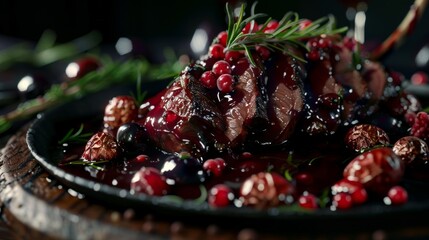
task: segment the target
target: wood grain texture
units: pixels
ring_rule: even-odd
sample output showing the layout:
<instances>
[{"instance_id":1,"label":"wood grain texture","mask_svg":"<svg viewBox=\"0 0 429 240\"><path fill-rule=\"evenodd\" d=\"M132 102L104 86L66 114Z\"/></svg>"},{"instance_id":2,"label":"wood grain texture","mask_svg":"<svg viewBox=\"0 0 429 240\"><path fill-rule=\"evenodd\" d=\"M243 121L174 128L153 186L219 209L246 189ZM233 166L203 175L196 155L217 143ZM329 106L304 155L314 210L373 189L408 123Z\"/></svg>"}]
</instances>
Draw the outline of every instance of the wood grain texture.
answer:
<instances>
[{"instance_id":1,"label":"wood grain texture","mask_svg":"<svg viewBox=\"0 0 429 240\"><path fill-rule=\"evenodd\" d=\"M1 151L0 162L0 213L4 223L0 222L0 239L125 239L249 239L284 239L286 230L282 234L270 232L266 232L262 229L234 228L234 224L228 223L226 227L208 223L209 224L197 224L193 221L161 218L153 214L151 215L132 208L119 208L100 203L62 185L49 175L37 162L30 153L26 144L25 137L28 126L25 126L9 139L6 145ZM376 237L386 238L390 236L417 237L429 236L429 229L424 226L417 226L411 229L396 229L392 231L372 231L348 233L326 233L320 234L308 232L293 236L287 235L288 239L347 239L352 235L354 239L372 239Z\"/></svg>"}]
</instances>

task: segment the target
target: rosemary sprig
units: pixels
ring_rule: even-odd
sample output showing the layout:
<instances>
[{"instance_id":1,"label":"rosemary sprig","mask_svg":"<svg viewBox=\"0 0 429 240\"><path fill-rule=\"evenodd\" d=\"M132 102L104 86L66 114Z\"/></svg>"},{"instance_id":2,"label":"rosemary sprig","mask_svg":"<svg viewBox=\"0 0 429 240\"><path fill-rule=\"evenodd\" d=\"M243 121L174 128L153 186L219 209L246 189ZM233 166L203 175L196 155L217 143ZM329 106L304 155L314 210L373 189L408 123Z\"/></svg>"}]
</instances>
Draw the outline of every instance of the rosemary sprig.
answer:
<instances>
[{"instance_id":1,"label":"rosemary sprig","mask_svg":"<svg viewBox=\"0 0 429 240\"><path fill-rule=\"evenodd\" d=\"M100 171L103 171L104 169L105 168L98 165L106 163L109 161L105 160L94 162L89 161L85 160L75 160L77 161L73 161L69 162L63 164L66 165L79 165L88 166Z\"/></svg>"},{"instance_id":2,"label":"rosemary sprig","mask_svg":"<svg viewBox=\"0 0 429 240\"><path fill-rule=\"evenodd\" d=\"M66 134L62 139L58 141L58 144L62 145L66 143L68 144L73 143L86 143L88 139L92 136L92 133L82 133L84 126L85 125L81 124L78 130L75 133L73 128L69 130Z\"/></svg>"},{"instance_id":3,"label":"rosemary sprig","mask_svg":"<svg viewBox=\"0 0 429 240\"><path fill-rule=\"evenodd\" d=\"M303 40L325 34L329 35L341 33L347 30L347 27L337 28L335 19L332 15L313 21L310 25L303 29L300 28L300 23L304 20L299 18L299 14L292 12L286 13L283 18L279 21L279 25L277 29L270 33L264 32L264 27L255 32L243 33L243 30L248 23L267 16L266 14L260 13L255 14L255 3L252 7L252 11L250 16L244 19L245 9L245 4L242 4L240 12L237 18L235 19L233 11L227 4L226 6L226 10L228 18L228 34L227 45L224 51L233 50L240 50L244 51L250 62L254 65L256 65L251 53L251 50L255 48L258 45L266 47L271 50L279 50L289 54L294 57L304 62L305 60L295 55L289 50L290 46L300 46L306 49L306 47ZM270 17L264 22L263 26L266 26L272 20Z\"/></svg>"},{"instance_id":4,"label":"rosemary sprig","mask_svg":"<svg viewBox=\"0 0 429 240\"><path fill-rule=\"evenodd\" d=\"M97 92L108 87L124 83L136 81L136 76L147 79L147 81L155 81L161 79L161 76L170 76L174 71L177 75L187 63L183 62L178 63L170 61L161 65L151 65L148 61L140 59L132 59L121 62L112 60L108 58L102 59L103 67L96 71L91 72L81 78L74 81L56 84L52 85L50 89L42 96L22 103L15 109L7 113L0 116L0 134L5 132L12 126L15 121L28 119L36 114L49 108L67 101L78 98L91 93ZM142 93L140 98L145 97ZM156 73L158 77L153 75Z\"/></svg>"}]
</instances>

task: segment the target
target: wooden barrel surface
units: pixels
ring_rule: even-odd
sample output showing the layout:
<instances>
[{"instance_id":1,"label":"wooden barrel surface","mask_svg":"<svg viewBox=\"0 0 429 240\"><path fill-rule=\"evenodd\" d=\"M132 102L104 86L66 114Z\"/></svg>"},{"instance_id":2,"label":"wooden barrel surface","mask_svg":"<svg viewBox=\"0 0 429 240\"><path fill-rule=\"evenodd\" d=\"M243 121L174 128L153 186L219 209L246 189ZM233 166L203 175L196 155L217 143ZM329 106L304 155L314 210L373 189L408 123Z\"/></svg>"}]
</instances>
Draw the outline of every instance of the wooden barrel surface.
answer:
<instances>
[{"instance_id":1,"label":"wooden barrel surface","mask_svg":"<svg viewBox=\"0 0 429 240\"><path fill-rule=\"evenodd\" d=\"M229 227L212 224L208 220L203 224L197 224L193 221L160 218L155 214L145 214L131 208L117 208L96 201L60 184L45 171L32 156L27 147L25 137L28 125L10 137L1 152L0 163L0 210L2 221L0 221L0 239L7 239L284 239L285 235L289 239L342 239L347 238L348 234L326 233L319 235L311 235L311 231L298 235L291 236L284 232L283 234L267 232L262 229L234 228L234 224L227 224ZM429 236L429 228L425 226L417 226L411 229L373 230L350 233L357 239L384 239L389 236L400 237L418 237Z\"/></svg>"}]
</instances>

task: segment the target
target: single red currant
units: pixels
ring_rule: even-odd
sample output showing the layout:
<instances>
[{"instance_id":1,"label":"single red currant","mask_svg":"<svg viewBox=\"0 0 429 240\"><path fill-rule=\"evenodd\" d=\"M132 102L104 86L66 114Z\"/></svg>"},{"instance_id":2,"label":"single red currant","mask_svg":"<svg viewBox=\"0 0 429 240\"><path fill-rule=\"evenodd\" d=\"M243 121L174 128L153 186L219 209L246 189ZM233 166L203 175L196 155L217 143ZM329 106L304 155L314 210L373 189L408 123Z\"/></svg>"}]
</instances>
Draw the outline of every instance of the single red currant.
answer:
<instances>
[{"instance_id":1,"label":"single red currant","mask_svg":"<svg viewBox=\"0 0 429 240\"><path fill-rule=\"evenodd\" d=\"M346 193L341 192L333 196L333 199L332 204L335 208L336 209L348 209L352 207L353 203L353 201L351 195L347 193Z\"/></svg>"},{"instance_id":2,"label":"single red currant","mask_svg":"<svg viewBox=\"0 0 429 240\"><path fill-rule=\"evenodd\" d=\"M224 93L228 93L232 91L233 89L234 82L234 78L229 74L223 74L219 76L217 80L217 86L220 91Z\"/></svg>"},{"instance_id":3,"label":"single red currant","mask_svg":"<svg viewBox=\"0 0 429 240\"><path fill-rule=\"evenodd\" d=\"M299 206L308 209L316 209L318 208L317 197L314 195L305 191L299 198L298 200Z\"/></svg>"},{"instance_id":4,"label":"single red currant","mask_svg":"<svg viewBox=\"0 0 429 240\"><path fill-rule=\"evenodd\" d=\"M225 60L230 63L231 63L235 62L243 56L244 55L240 52L238 51L234 51L230 50L232 51L227 51L225 54Z\"/></svg>"},{"instance_id":5,"label":"single red currant","mask_svg":"<svg viewBox=\"0 0 429 240\"><path fill-rule=\"evenodd\" d=\"M219 76L223 74L231 74L231 69L230 65L227 61L223 60L219 60L213 65L212 72L217 76Z\"/></svg>"},{"instance_id":6,"label":"single red currant","mask_svg":"<svg viewBox=\"0 0 429 240\"><path fill-rule=\"evenodd\" d=\"M263 46L256 46L256 50L263 60L267 60L270 56L270 50L267 48Z\"/></svg>"},{"instance_id":7,"label":"single red currant","mask_svg":"<svg viewBox=\"0 0 429 240\"><path fill-rule=\"evenodd\" d=\"M300 30L304 30L305 29L312 24L312 21L307 19L303 19L299 24L299 26Z\"/></svg>"},{"instance_id":8,"label":"single red currant","mask_svg":"<svg viewBox=\"0 0 429 240\"><path fill-rule=\"evenodd\" d=\"M248 22L244 28L243 27L242 33L246 34L249 33L257 32L259 28L258 24L254 21L250 21L252 22Z\"/></svg>"},{"instance_id":9,"label":"single red currant","mask_svg":"<svg viewBox=\"0 0 429 240\"><path fill-rule=\"evenodd\" d=\"M160 173L158 169L150 167L144 167L137 172L136 172L131 181L131 187L134 191L144 193L153 196L161 196L167 194L169 186L166 181L166 178Z\"/></svg>"},{"instance_id":10,"label":"single red currant","mask_svg":"<svg viewBox=\"0 0 429 240\"><path fill-rule=\"evenodd\" d=\"M367 201L368 197L368 196L367 192L365 188L360 188L358 189L352 193L351 192L351 197L353 201L353 204L362 204Z\"/></svg>"},{"instance_id":11,"label":"single red currant","mask_svg":"<svg viewBox=\"0 0 429 240\"><path fill-rule=\"evenodd\" d=\"M279 26L279 22L275 20L271 20L267 25L264 30L264 33L271 33L275 31L278 27Z\"/></svg>"},{"instance_id":12,"label":"single red currant","mask_svg":"<svg viewBox=\"0 0 429 240\"><path fill-rule=\"evenodd\" d=\"M209 192L208 201L209 205L216 208L220 208L228 206L233 199L234 199L234 195L229 187L223 184L218 184L211 188Z\"/></svg>"},{"instance_id":13,"label":"single red currant","mask_svg":"<svg viewBox=\"0 0 429 240\"><path fill-rule=\"evenodd\" d=\"M217 40L218 38L219 44L220 44L225 47L227 45L227 41L228 35L226 31L224 31L220 32L217 36Z\"/></svg>"},{"instance_id":14,"label":"single red currant","mask_svg":"<svg viewBox=\"0 0 429 240\"><path fill-rule=\"evenodd\" d=\"M388 191L387 196L384 200L385 204L388 205L400 205L406 203L408 200L408 194L406 190L402 187L400 186L394 186Z\"/></svg>"},{"instance_id":15,"label":"single red currant","mask_svg":"<svg viewBox=\"0 0 429 240\"><path fill-rule=\"evenodd\" d=\"M217 59L223 59L225 57L224 50L224 46L223 46L220 44L214 44L209 47L209 54L213 57Z\"/></svg>"},{"instance_id":16,"label":"single red currant","mask_svg":"<svg viewBox=\"0 0 429 240\"><path fill-rule=\"evenodd\" d=\"M206 171L211 173L215 176L217 177L221 175L226 165L224 159L220 158L216 158L214 159L208 159L208 160L204 162L203 167Z\"/></svg>"},{"instance_id":17,"label":"single red currant","mask_svg":"<svg viewBox=\"0 0 429 240\"><path fill-rule=\"evenodd\" d=\"M200 80L205 87L211 89L216 87L216 79L217 79L215 75L212 71L205 71L202 75L200 79Z\"/></svg>"}]
</instances>

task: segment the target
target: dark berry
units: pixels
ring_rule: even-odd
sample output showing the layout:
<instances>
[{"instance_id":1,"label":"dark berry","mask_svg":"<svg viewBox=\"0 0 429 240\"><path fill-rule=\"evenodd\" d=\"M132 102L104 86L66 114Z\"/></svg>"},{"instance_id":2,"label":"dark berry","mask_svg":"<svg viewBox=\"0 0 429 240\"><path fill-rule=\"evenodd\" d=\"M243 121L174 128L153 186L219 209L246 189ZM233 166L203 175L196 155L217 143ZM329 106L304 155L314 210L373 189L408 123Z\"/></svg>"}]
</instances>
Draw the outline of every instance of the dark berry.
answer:
<instances>
[{"instance_id":1,"label":"dark berry","mask_svg":"<svg viewBox=\"0 0 429 240\"><path fill-rule=\"evenodd\" d=\"M353 151L358 152L362 152L371 148L378 146L385 146L389 145L389 138L386 132L380 128L376 126L368 124L360 124L353 127L346 133L345 140L346 146Z\"/></svg>"},{"instance_id":2,"label":"dark berry","mask_svg":"<svg viewBox=\"0 0 429 240\"><path fill-rule=\"evenodd\" d=\"M258 46L260 45L256 46L256 50L259 55L260 55L263 60L268 60L271 54L269 49L263 46Z\"/></svg>"},{"instance_id":3,"label":"dark berry","mask_svg":"<svg viewBox=\"0 0 429 240\"><path fill-rule=\"evenodd\" d=\"M321 59L321 56L318 49L311 49L307 54L307 58L312 61L317 61Z\"/></svg>"},{"instance_id":4,"label":"dark berry","mask_svg":"<svg viewBox=\"0 0 429 240\"><path fill-rule=\"evenodd\" d=\"M357 44L356 40L352 37L347 37L347 36L343 38L343 44L348 50L353 52Z\"/></svg>"},{"instance_id":5,"label":"dark berry","mask_svg":"<svg viewBox=\"0 0 429 240\"><path fill-rule=\"evenodd\" d=\"M131 189L137 192L144 193L153 196L162 196L168 193L169 186L166 181L166 178L160 173L158 169L151 167L142 167L139 171L135 173L131 181Z\"/></svg>"},{"instance_id":6,"label":"dark berry","mask_svg":"<svg viewBox=\"0 0 429 240\"><path fill-rule=\"evenodd\" d=\"M352 160L345 168L343 174L346 179L350 181L356 181L362 183L365 188L380 194L385 194L389 188L396 184L401 180L404 173L404 162L388 147L383 147L370 150L359 155Z\"/></svg>"},{"instance_id":7,"label":"dark berry","mask_svg":"<svg viewBox=\"0 0 429 240\"><path fill-rule=\"evenodd\" d=\"M168 184L172 185L179 184L177 185L188 184L192 184L201 183L206 180L206 174L201 163L197 159L190 156L186 153L181 153L178 155L172 155L166 158L161 168L161 172L167 179Z\"/></svg>"},{"instance_id":8,"label":"dark berry","mask_svg":"<svg viewBox=\"0 0 429 240\"><path fill-rule=\"evenodd\" d=\"M234 198L234 195L229 187L223 184L219 184L214 186L210 189L208 197L208 201L209 205L216 208L220 208L228 206Z\"/></svg>"},{"instance_id":9,"label":"dark berry","mask_svg":"<svg viewBox=\"0 0 429 240\"><path fill-rule=\"evenodd\" d=\"M342 210L349 209L353 206L353 201L351 195L347 193L339 193L333 196L332 205L335 208L333 209L338 209Z\"/></svg>"},{"instance_id":10,"label":"dark berry","mask_svg":"<svg viewBox=\"0 0 429 240\"><path fill-rule=\"evenodd\" d=\"M224 52L224 46L223 46L220 44L214 44L209 47L209 54L214 58L219 59L223 59L225 55Z\"/></svg>"},{"instance_id":11,"label":"dark berry","mask_svg":"<svg viewBox=\"0 0 429 240\"><path fill-rule=\"evenodd\" d=\"M217 79L215 75L212 71L205 71L202 75L200 79L200 80L205 87L211 89L216 87L216 81Z\"/></svg>"},{"instance_id":12,"label":"dark berry","mask_svg":"<svg viewBox=\"0 0 429 240\"><path fill-rule=\"evenodd\" d=\"M326 38L320 38L317 45L320 48L327 48L331 46L332 45L332 41L330 39Z\"/></svg>"},{"instance_id":13,"label":"dark berry","mask_svg":"<svg viewBox=\"0 0 429 240\"><path fill-rule=\"evenodd\" d=\"M260 173L253 175L244 181L241 186L240 191L240 198L245 206L253 206L257 208L264 208L275 207L287 203L291 200L290 197L295 191L294 186L288 181L277 173L260 172Z\"/></svg>"},{"instance_id":14,"label":"dark berry","mask_svg":"<svg viewBox=\"0 0 429 240\"><path fill-rule=\"evenodd\" d=\"M17 88L22 100L26 100L33 99L44 94L50 87L51 86L51 82L43 75L39 73L36 73L31 75L27 75L20 79L17 85Z\"/></svg>"},{"instance_id":15,"label":"dark berry","mask_svg":"<svg viewBox=\"0 0 429 240\"><path fill-rule=\"evenodd\" d=\"M384 200L385 204L388 205L401 205L407 202L408 200L408 194L406 190L403 187L399 186L394 186L388 191L387 196Z\"/></svg>"},{"instance_id":16,"label":"dark berry","mask_svg":"<svg viewBox=\"0 0 429 240\"><path fill-rule=\"evenodd\" d=\"M396 141L393 147L393 152L402 159L407 166L412 165L422 166L429 161L429 148L426 142L419 138L412 136L406 136Z\"/></svg>"},{"instance_id":17,"label":"dark berry","mask_svg":"<svg viewBox=\"0 0 429 240\"><path fill-rule=\"evenodd\" d=\"M234 78L229 74L223 74L219 76L217 80L217 86L220 91L224 93L228 93L232 91L234 86Z\"/></svg>"},{"instance_id":18,"label":"dark berry","mask_svg":"<svg viewBox=\"0 0 429 240\"><path fill-rule=\"evenodd\" d=\"M146 148L147 144L147 135L144 127L139 124L134 122L129 122L131 123L126 123L120 126L117 132L116 139L119 146L123 151L127 153L134 154L143 152Z\"/></svg>"},{"instance_id":19,"label":"dark berry","mask_svg":"<svg viewBox=\"0 0 429 240\"><path fill-rule=\"evenodd\" d=\"M102 132L98 132L91 137L88 141L86 145L83 153L82 158L88 161L94 162L101 161L109 161L117 157L118 153L118 149L117 144L114 137L109 134Z\"/></svg>"},{"instance_id":20,"label":"dark berry","mask_svg":"<svg viewBox=\"0 0 429 240\"><path fill-rule=\"evenodd\" d=\"M219 44L220 44L225 47L227 45L227 41L228 35L226 31L224 31L220 32L217 36L217 40L218 38Z\"/></svg>"},{"instance_id":21,"label":"dark berry","mask_svg":"<svg viewBox=\"0 0 429 240\"><path fill-rule=\"evenodd\" d=\"M134 98L130 96L116 96L110 100L108 104L105 109L104 116L103 121L104 119L104 128L112 131L116 135L117 128L118 128L123 124L134 121L136 119L138 111L138 107L136 106Z\"/></svg>"},{"instance_id":22,"label":"dark berry","mask_svg":"<svg viewBox=\"0 0 429 240\"><path fill-rule=\"evenodd\" d=\"M213 65L212 72L217 76L219 76L223 74L231 74L231 69L230 65L227 61L223 60L219 60Z\"/></svg>"},{"instance_id":23,"label":"dark berry","mask_svg":"<svg viewBox=\"0 0 429 240\"><path fill-rule=\"evenodd\" d=\"M65 71L67 76L70 80L74 80L78 79L82 77L90 72L97 70L101 65L100 61L97 58L93 57L84 57L68 64Z\"/></svg>"},{"instance_id":24,"label":"dark berry","mask_svg":"<svg viewBox=\"0 0 429 240\"><path fill-rule=\"evenodd\" d=\"M305 192L298 198L298 203L300 207L308 209L316 209L318 208L318 204L317 197L311 193Z\"/></svg>"},{"instance_id":25,"label":"dark berry","mask_svg":"<svg viewBox=\"0 0 429 240\"><path fill-rule=\"evenodd\" d=\"M226 165L224 160L221 158L217 158L213 159L209 159L204 162L203 167L206 171L211 173L212 174L217 177L221 175Z\"/></svg>"},{"instance_id":26,"label":"dark berry","mask_svg":"<svg viewBox=\"0 0 429 240\"><path fill-rule=\"evenodd\" d=\"M241 58L233 65L231 69L232 69L232 73L235 75L242 75L249 67L249 61L245 58Z\"/></svg>"}]
</instances>

